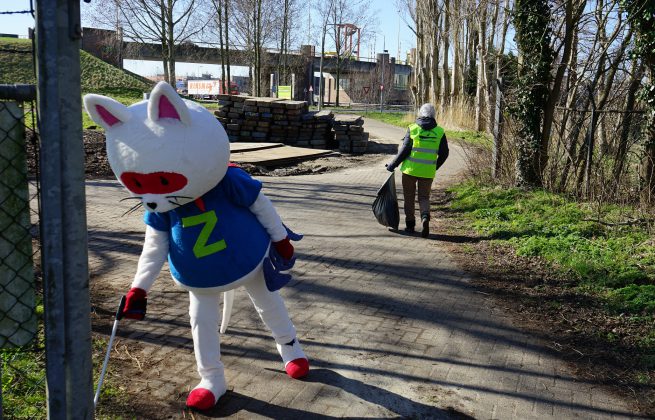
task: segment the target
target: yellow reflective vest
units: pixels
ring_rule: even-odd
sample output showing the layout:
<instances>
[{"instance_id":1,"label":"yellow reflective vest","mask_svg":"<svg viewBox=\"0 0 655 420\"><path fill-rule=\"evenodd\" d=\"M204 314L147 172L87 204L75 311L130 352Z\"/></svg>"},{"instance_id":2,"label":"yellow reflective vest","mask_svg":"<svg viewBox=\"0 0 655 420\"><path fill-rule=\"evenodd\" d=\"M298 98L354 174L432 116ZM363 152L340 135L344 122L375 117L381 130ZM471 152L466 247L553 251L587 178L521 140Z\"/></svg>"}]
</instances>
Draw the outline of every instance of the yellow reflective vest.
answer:
<instances>
[{"instance_id":1,"label":"yellow reflective vest","mask_svg":"<svg viewBox=\"0 0 655 420\"><path fill-rule=\"evenodd\" d=\"M400 167L401 172L410 175L423 178L434 178L436 171L436 165L440 143L444 133L444 129L438 126L430 130L425 130L416 124L409 125L410 135L413 144L410 156L403 161Z\"/></svg>"}]
</instances>

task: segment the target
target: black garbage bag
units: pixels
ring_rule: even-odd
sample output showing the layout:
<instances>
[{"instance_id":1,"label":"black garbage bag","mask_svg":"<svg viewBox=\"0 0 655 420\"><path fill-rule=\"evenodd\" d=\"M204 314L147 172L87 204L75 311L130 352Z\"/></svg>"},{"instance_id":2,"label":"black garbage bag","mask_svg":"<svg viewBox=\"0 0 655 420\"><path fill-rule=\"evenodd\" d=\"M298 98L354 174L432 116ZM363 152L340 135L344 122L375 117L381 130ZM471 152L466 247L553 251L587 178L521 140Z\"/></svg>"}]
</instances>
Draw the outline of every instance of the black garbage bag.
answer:
<instances>
[{"instance_id":1,"label":"black garbage bag","mask_svg":"<svg viewBox=\"0 0 655 420\"><path fill-rule=\"evenodd\" d=\"M393 171L386 181L377 192L377 196L372 205L373 212L378 222L384 226L390 227L394 229L398 229L399 223L399 211L396 192L395 181L395 175Z\"/></svg>"}]
</instances>

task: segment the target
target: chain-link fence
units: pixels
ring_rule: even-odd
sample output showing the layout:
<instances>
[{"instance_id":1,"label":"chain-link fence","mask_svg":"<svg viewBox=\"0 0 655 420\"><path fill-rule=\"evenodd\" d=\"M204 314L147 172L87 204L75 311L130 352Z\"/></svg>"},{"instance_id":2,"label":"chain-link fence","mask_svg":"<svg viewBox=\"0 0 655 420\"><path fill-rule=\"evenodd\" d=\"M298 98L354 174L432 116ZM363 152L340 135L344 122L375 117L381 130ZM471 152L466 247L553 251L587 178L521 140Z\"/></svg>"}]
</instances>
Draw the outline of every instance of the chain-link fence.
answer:
<instances>
[{"instance_id":1,"label":"chain-link fence","mask_svg":"<svg viewBox=\"0 0 655 420\"><path fill-rule=\"evenodd\" d=\"M40 265L39 216L37 171L38 165L38 139L35 129L35 103L28 97L33 95L33 88L4 86L0 90L0 295L0 341L2 392L0 402L0 418L44 418L46 411L45 378L45 352L42 315L43 311L42 280ZM25 101L8 100L22 97Z\"/></svg>"}]
</instances>

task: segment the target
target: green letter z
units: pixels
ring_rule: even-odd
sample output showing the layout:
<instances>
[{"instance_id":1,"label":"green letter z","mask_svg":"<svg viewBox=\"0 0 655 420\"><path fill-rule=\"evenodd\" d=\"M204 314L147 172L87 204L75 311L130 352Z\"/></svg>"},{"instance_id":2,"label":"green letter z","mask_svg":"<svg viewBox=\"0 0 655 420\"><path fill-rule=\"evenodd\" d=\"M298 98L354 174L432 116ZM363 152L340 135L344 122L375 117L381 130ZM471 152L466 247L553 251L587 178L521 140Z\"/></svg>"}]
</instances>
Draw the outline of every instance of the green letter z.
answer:
<instances>
[{"instance_id":1,"label":"green letter z","mask_svg":"<svg viewBox=\"0 0 655 420\"><path fill-rule=\"evenodd\" d=\"M182 225L185 228L194 226L205 223L193 248L194 255L198 258L205 257L223 250L227 247L224 239L211 244L207 244L209 238L217 223L217 217L214 210L193 216L182 218Z\"/></svg>"}]
</instances>

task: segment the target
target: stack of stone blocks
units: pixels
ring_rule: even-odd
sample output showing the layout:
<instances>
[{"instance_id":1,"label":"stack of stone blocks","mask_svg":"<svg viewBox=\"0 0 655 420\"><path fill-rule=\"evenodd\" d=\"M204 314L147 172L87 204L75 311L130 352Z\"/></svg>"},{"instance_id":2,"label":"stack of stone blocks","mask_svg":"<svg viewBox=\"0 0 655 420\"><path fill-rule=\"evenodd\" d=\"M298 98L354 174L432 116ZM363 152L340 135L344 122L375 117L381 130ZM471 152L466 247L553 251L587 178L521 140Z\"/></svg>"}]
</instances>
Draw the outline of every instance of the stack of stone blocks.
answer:
<instances>
[{"instance_id":1,"label":"stack of stone blocks","mask_svg":"<svg viewBox=\"0 0 655 420\"><path fill-rule=\"evenodd\" d=\"M293 146L323 149L333 146L338 141L346 136L350 142L347 147L344 140L344 148L338 147L342 153L363 153L367 150L364 142L368 142L368 133L363 133L363 121L361 117L354 117L359 121L355 124L348 122L336 124L334 114L330 111L309 111L307 102L269 98L252 97L237 95L219 95L219 103L221 107L215 114L226 130L230 142L274 142Z\"/></svg>"},{"instance_id":2,"label":"stack of stone blocks","mask_svg":"<svg viewBox=\"0 0 655 420\"><path fill-rule=\"evenodd\" d=\"M338 143L340 152L344 153L361 154L365 153L367 148L369 137L369 133L364 132L363 125L364 122L362 116L344 115L336 115L332 123L335 135L335 139Z\"/></svg>"}]
</instances>

